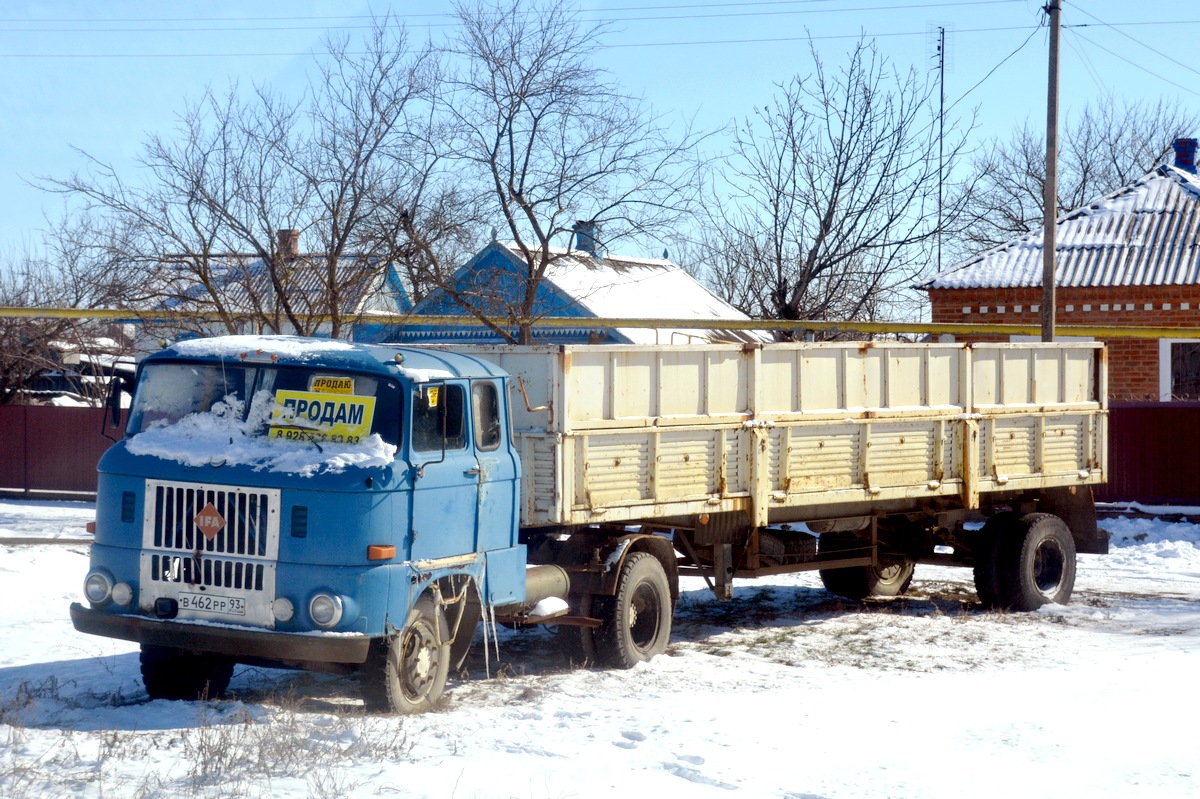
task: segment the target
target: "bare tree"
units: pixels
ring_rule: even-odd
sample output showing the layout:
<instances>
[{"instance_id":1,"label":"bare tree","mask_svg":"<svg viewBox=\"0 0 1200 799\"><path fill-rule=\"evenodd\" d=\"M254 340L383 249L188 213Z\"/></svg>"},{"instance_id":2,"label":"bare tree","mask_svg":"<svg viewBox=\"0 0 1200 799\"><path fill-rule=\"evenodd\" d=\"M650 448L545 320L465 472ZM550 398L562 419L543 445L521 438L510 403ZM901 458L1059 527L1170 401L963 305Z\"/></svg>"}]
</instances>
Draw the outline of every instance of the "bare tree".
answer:
<instances>
[{"instance_id":1,"label":"bare tree","mask_svg":"<svg viewBox=\"0 0 1200 799\"><path fill-rule=\"evenodd\" d=\"M225 96L210 92L187 107L175 132L147 138L139 160L149 178L130 183L101 160L88 156L89 170L43 184L82 200L91 212L106 215L113 229L122 231L114 258L130 273L128 303L135 308L160 307L208 313L230 333L252 324L254 329L312 334L321 328L337 338L358 315L357 299L378 284L396 254L393 241L379 235L381 213L408 204L401 195L422 179L406 171L426 162L407 153L413 147L422 153L436 68L430 48L410 49L404 32L385 19L375 25L362 54L351 54L346 40L329 39L319 75L303 98L290 102L260 87L246 98L236 85Z\"/></svg>"},{"instance_id":2,"label":"bare tree","mask_svg":"<svg viewBox=\"0 0 1200 799\"><path fill-rule=\"evenodd\" d=\"M939 150L936 110L930 104L932 89L912 71L900 75L871 43L859 41L840 70L829 69L812 46L813 74L783 83L771 103L736 125L732 153L714 176L708 195L707 221L699 242L714 288L724 299L752 316L770 319L871 319L927 266L929 251L938 234ZM951 173L962 151L965 135L957 130L945 146L944 172ZM944 208L943 218L952 223L960 208Z\"/></svg>"},{"instance_id":3,"label":"bare tree","mask_svg":"<svg viewBox=\"0 0 1200 799\"><path fill-rule=\"evenodd\" d=\"M73 393L99 404L106 386L101 382L87 382L78 373L87 371L86 363L98 364L129 352L118 325L79 318L33 318L17 316L0 316L0 404L29 402L31 386L50 373L64 373L63 383L70 383ZM13 263L0 265L0 306L90 309L110 304L122 288L112 278L111 264L94 258L104 251L95 241L110 234L90 227L85 218L65 223L49 232L42 253L27 252ZM77 361L73 366L67 363L73 358Z\"/></svg>"},{"instance_id":4,"label":"bare tree","mask_svg":"<svg viewBox=\"0 0 1200 799\"><path fill-rule=\"evenodd\" d=\"M1060 135L1057 210L1058 214L1081 206L1137 179L1170 156L1174 138L1195 135L1200 126L1200 116L1173 103L1119 100L1109 96L1067 121ZM969 216L955 242L955 255L964 258L1042 227L1042 189L1045 179L1045 157L1044 130L1027 122L1006 140L998 138L988 142L974 162L974 198L969 205Z\"/></svg>"},{"instance_id":5,"label":"bare tree","mask_svg":"<svg viewBox=\"0 0 1200 799\"><path fill-rule=\"evenodd\" d=\"M531 341L539 287L554 262L566 256L570 232L576 220L588 220L601 249L634 237L651 237L676 225L689 209L693 190L688 164L697 140L688 133L673 138L667 126L587 60L602 29L583 24L574 8L559 0L528 2L516 0L495 5L479 3L457 6L461 32L447 49L461 70L448 76L444 108L448 134L444 159L458 180L461 207L468 208L512 242L522 264L518 269L480 276L473 286L455 281L451 266L424 251L433 281L505 340ZM419 236L409 237L420 248Z\"/></svg>"}]
</instances>

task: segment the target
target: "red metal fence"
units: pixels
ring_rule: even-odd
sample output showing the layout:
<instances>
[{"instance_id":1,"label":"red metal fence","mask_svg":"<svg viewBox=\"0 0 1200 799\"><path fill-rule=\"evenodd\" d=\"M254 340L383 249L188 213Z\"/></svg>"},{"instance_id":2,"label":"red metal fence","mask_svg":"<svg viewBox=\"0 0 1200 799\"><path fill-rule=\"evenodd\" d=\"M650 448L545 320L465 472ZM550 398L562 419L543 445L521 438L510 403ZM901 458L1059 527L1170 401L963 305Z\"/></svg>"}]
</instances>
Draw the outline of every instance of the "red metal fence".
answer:
<instances>
[{"instance_id":1,"label":"red metal fence","mask_svg":"<svg viewBox=\"0 0 1200 799\"><path fill-rule=\"evenodd\" d=\"M1119 403L1111 407L1109 430L1109 483L1097 490L1098 501L1138 501L1148 504L1200 505L1200 402L1196 403ZM95 465L111 442L101 435L104 412L100 409L15 406L0 406L0 496L87 496L96 490Z\"/></svg>"},{"instance_id":2,"label":"red metal fence","mask_svg":"<svg viewBox=\"0 0 1200 799\"><path fill-rule=\"evenodd\" d=\"M81 498L93 495L96 489L96 465L100 457L112 442L101 435L104 418L104 409L0 405L0 496L61 496L65 498Z\"/></svg>"},{"instance_id":3,"label":"red metal fence","mask_svg":"<svg viewBox=\"0 0 1200 799\"><path fill-rule=\"evenodd\" d=\"M1148 504L1200 505L1200 402L1181 402L1163 403L1148 402L1144 403L1113 403L1110 408L1109 435L1109 481L1097 489L1096 498L1100 501L1137 501Z\"/></svg>"}]
</instances>

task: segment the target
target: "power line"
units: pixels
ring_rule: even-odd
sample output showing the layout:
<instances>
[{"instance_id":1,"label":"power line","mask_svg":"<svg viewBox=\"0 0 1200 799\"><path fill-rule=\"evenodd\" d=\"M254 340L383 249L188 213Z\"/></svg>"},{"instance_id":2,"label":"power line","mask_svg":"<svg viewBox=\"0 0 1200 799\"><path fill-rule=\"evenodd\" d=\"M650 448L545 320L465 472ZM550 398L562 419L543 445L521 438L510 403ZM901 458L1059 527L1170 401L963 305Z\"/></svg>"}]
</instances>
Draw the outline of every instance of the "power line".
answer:
<instances>
[{"instance_id":1,"label":"power line","mask_svg":"<svg viewBox=\"0 0 1200 799\"><path fill-rule=\"evenodd\" d=\"M749 0L745 2L692 3L667 5L618 7L607 9L609 13L657 11L679 11L693 9L722 8L747 8L761 6L786 6L825 4L838 5L830 9L817 9L807 12L779 12L784 13L822 13L826 11L855 11L872 9L848 8L841 4L843 0ZM69 18L34 20L38 22L85 23L89 25L115 23L157 23L226 21L228 17L169 17L96 19L92 18ZM289 16L262 16L240 17L238 21L255 22L272 22L306 20L377 20L378 15L329 15ZM453 19L456 15L452 12L406 13L397 14L389 12L388 16L400 19L436 18ZM972 6L1022 2L1025 0L957 0L933 5L954 6ZM15 18L0 18L0 24L23 24L31 20ZM900 10L926 7L922 5L902 4L886 8Z\"/></svg>"},{"instance_id":2,"label":"power line","mask_svg":"<svg viewBox=\"0 0 1200 799\"><path fill-rule=\"evenodd\" d=\"M727 12L679 15L667 15L616 17L599 21L613 23L655 21L717 19L730 18L748 19L761 17L858 12L897 11L1013 3L1023 0L975 0L969 3L962 0L942 0L934 2L848 7L838 6L833 8ZM343 31L372 29L377 23L330 25L314 25L300 24L267 26L259 25L243 26L146 28L96 28L96 24L106 25L108 21L91 21L91 26L84 28L17 28L0 30L0 33L79 33L98 34L121 33L202 33L305 31ZM457 27L457 22L422 23L420 27ZM404 27L403 21L398 20L392 27ZM681 9L687 6L671 6L664 8ZM170 22L174 20L153 20L157 22ZM371 19L359 16L352 19ZM83 20L70 20L73 24ZM11 25L10 20L0 20Z\"/></svg>"},{"instance_id":3,"label":"power line","mask_svg":"<svg viewBox=\"0 0 1200 799\"><path fill-rule=\"evenodd\" d=\"M1008 61L1019 53L1032 39L1043 26L1039 24L1035 26L1026 39L1014 50L1002 59L977 82L963 93L945 110L950 111L975 90L992 76L996 71Z\"/></svg>"},{"instance_id":4,"label":"power line","mask_svg":"<svg viewBox=\"0 0 1200 799\"><path fill-rule=\"evenodd\" d=\"M1105 22L1081 7L1078 9L1089 17L1097 21L1102 27L1110 27L1116 32L1138 45L1200 76L1200 71L1157 49L1121 30L1115 26ZM1077 26L1070 26L1079 28L1086 27L1096 27L1085 23Z\"/></svg>"},{"instance_id":5,"label":"power line","mask_svg":"<svg viewBox=\"0 0 1200 799\"><path fill-rule=\"evenodd\" d=\"M619 43L603 45L603 49L616 49L650 47L701 46L728 44L777 43L831 40L849 40L917 36L927 36L927 31L907 31L903 32L865 33L761 38L698 40L668 42L653 42ZM282 52L182 53L175 52L154 54L120 53L36 53L32 54L0 53L0 58L32 59L45 58L79 59L190 58L275 57L294 57L311 55L311 52ZM1027 26L1003 26L986 28L956 29L956 33L980 33L1025 30ZM348 55L366 55L360 52L353 52Z\"/></svg>"},{"instance_id":6,"label":"power line","mask_svg":"<svg viewBox=\"0 0 1200 799\"><path fill-rule=\"evenodd\" d=\"M1200 97L1200 93L1189 87L1171 80L1118 53L1103 46L1089 38L1077 29L1072 31L1076 35L1093 46L1098 48L1118 59L1149 75L1189 93Z\"/></svg>"}]
</instances>

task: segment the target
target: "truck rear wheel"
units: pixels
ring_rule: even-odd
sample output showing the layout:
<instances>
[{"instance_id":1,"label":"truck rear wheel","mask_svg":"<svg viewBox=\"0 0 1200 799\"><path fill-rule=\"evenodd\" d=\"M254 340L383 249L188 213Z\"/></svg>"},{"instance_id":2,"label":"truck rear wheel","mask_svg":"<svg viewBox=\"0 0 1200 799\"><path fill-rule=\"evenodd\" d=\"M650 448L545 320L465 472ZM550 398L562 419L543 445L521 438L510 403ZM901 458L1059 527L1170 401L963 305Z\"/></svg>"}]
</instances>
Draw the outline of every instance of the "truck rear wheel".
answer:
<instances>
[{"instance_id":1,"label":"truck rear wheel","mask_svg":"<svg viewBox=\"0 0 1200 799\"><path fill-rule=\"evenodd\" d=\"M973 545L974 561L973 574L976 590L981 604L988 608L996 608L1002 605L1001 579L997 568L1001 541L1016 535L1020 525L1020 517L1014 512L1001 512L989 518L980 531L976 533Z\"/></svg>"},{"instance_id":2,"label":"truck rear wheel","mask_svg":"<svg viewBox=\"0 0 1200 799\"><path fill-rule=\"evenodd\" d=\"M665 652L669 641L673 609L669 584L661 563L651 553L635 552L626 559L619 577L616 594L602 609L603 625L595 631L597 654L605 664L621 668L629 668Z\"/></svg>"},{"instance_id":3,"label":"truck rear wheel","mask_svg":"<svg viewBox=\"0 0 1200 799\"><path fill-rule=\"evenodd\" d=\"M448 677L451 655L443 611L427 593L421 597L410 612L406 625L397 635L375 641L364 669L362 688L364 702L371 710L402 713L417 713L431 709L442 696Z\"/></svg>"},{"instance_id":4,"label":"truck rear wheel","mask_svg":"<svg viewBox=\"0 0 1200 799\"><path fill-rule=\"evenodd\" d=\"M144 685L151 699L187 700L214 699L223 696L231 679L234 662L226 657L191 652L175 648L143 644L140 653L140 668Z\"/></svg>"},{"instance_id":5,"label":"truck rear wheel","mask_svg":"<svg viewBox=\"0 0 1200 799\"><path fill-rule=\"evenodd\" d=\"M1012 531L1001 538L997 552L997 570L1003 606L1018 611L1032 611L1048 603L1064 604L1069 601L1074 585L1076 569L1076 550L1071 532L1059 517L1048 513L1032 513L1021 517Z\"/></svg>"}]
</instances>

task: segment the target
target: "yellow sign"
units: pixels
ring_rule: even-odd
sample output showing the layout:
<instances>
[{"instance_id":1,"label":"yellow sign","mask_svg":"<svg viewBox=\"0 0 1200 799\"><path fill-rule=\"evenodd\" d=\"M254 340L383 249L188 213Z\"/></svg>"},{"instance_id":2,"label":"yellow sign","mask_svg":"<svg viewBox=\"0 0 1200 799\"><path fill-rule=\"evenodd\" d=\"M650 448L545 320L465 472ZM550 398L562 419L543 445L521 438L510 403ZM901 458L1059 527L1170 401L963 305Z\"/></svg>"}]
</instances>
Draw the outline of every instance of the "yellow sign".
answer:
<instances>
[{"instance_id":1,"label":"yellow sign","mask_svg":"<svg viewBox=\"0 0 1200 799\"><path fill-rule=\"evenodd\" d=\"M315 376L310 379L309 390L313 392L339 394L354 394L354 379L350 377Z\"/></svg>"},{"instance_id":2,"label":"yellow sign","mask_svg":"<svg viewBox=\"0 0 1200 799\"><path fill-rule=\"evenodd\" d=\"M432 386L425 389L429 409L437 408L439 403L440 387Z\"/></svg>"},{"instance_id":3,"label":"yellow sign","mask_svg":"<svg viewBox=\"0 0 1200 799\"><path fill-rule=\"evenodd\" d=\"M269 436L273 438L356 444L371 433L376 398L349 394L281 390L276 393L276 402L272 412Z\"/></svg>"}]
</instances>

